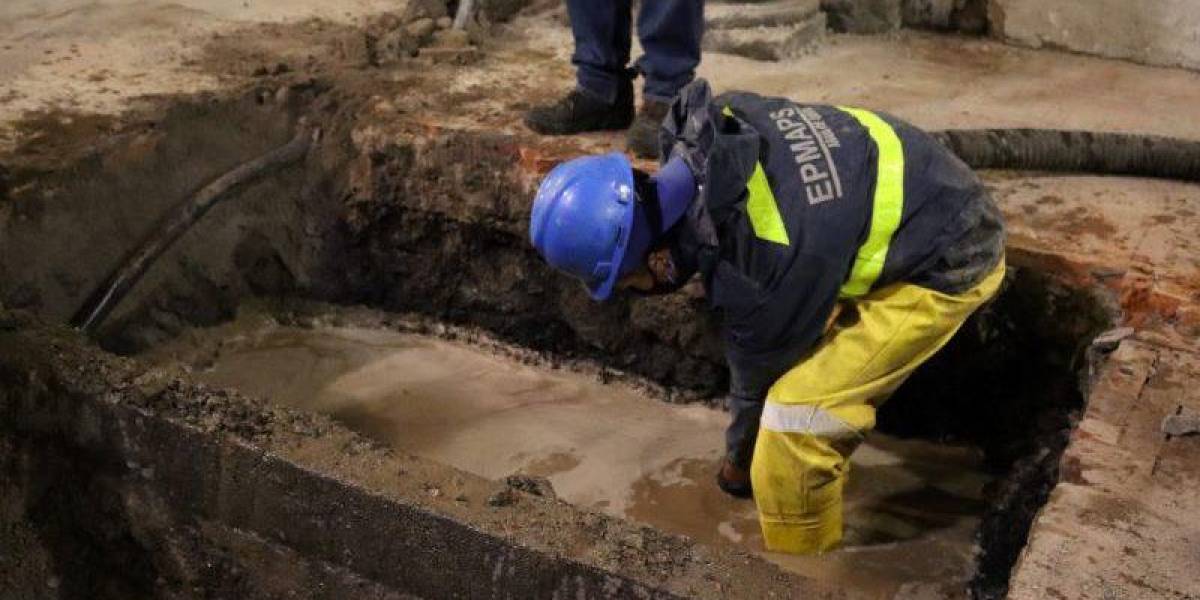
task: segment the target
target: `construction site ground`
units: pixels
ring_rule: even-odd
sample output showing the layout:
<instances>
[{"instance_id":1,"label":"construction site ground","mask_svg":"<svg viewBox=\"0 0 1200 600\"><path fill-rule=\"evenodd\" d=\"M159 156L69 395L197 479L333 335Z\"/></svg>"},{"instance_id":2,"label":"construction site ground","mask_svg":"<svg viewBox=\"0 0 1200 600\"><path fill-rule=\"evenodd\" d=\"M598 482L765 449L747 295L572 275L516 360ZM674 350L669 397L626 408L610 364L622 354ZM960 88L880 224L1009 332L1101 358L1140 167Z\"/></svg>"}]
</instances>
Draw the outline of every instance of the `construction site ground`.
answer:
<instances>
[{"instance_id":1,"label":"construction site ground","mask_svg":"<svg viewBox=\"0 0 1200 600\"><path fill-rule=\"evenodd\" d=\"M283 574L255 581L263 595L303 586L364 596L872 597L871 592L795 576L738 548L709 546L528 494L513 500L504 484L383 447L325 418L269 405L151 365L149 360L117 358L54 326L65 322L116 264L188 190L289 137L301 115L330 142L295 180L248 192L253 212L223 214L223 206L160 260L186 275L150 274L101 335L105 347L129 354L145 352L177 337L186 326L226 322L237 308L153 317L168 297L198 304L188 268L216 282L223 263L257 274L245 296L277 296L277 258L286 265L286 289L344 304L364 303L400 314L342 317L352 322L445 336L442 319L464 324L454 335L487 345L540 339L532 325L497 324L511 315L504 304L533 306L521 290L488 302L459 289L445 311L427 308L381 282L370 292L340 295L322 288L320 274L336 270L302 249L335 228L350 238L376 235L361 256L384 258L388 249L435 242L382 233L390 202L422 212L433 230L491 232L521 240L535 183L557 162L583 153L623 148L621 133L542 138L526 130L522 113L573 86L572 45L563 10L550 5L473 34L469 40L444 36L415 58L363 39L404 9L404 2L9 2L0 7L0 415L14 424L14 440L62 428L84 448L120 445L132 478L151 470L131 495L121 497L129 521L138 515L192 514L202 523L195 538L218 544L244 567ZM1010 262L1096 296L1111 316L1111 340L1093 347L1095 373L1085 373L1085 406L1060 461L1060 479L1036 517L1011 575L1007 595L1014 599L1200 598L1200 435L1167 435L1163 422L1200 413L1200 185L1163 180L1035 173L983 172L1007 219ZM718 90L741 90L885 111L928 129L1004 127L1121 131L1200 139L1200 74L1053 51L1014 48L988 39L908 31L879 36L831 35L802 57L772 63L707 52L698 72ZM718 364L716 351L681 352L672 367L628 374L585 362L558 361L552 349L514 350L524 361L609 375L650 389L648 396L684 401L721 393L699 383ZM66 587L54 552L22 554L25 529L0 532L0 590ZM457 255L467 283L485 291L547 286L543 297L559 297L556 284L519 278L528 271L504 256ZM593 321L563 317L582 339L602 348L614 343L609 311ZM156 550L175 557L169 581L201 581L182 541ZM901 587L897 597L955 597L963 592L928 583ZM669 317L634 313L639 323L669 322L678 329L669 345L706 338ZM285 324L312 328L314 308L287 306ZM312 190L340 194L328 208L302 206ZM131 538L178 526L148 519ZM309 219L295 229L273 229L272 218ZM0 457L21 455L24 442L0 443ZM346 178L335 187L313 173L335 169ZM241 241L246 230L278 253ZM195 486L176 497L153 486ZM207 449L189 466L190 443ZM395 278L427 272L409 264ZM263 498L282 498L278 515Z\"/></svg>"}]
</instances>

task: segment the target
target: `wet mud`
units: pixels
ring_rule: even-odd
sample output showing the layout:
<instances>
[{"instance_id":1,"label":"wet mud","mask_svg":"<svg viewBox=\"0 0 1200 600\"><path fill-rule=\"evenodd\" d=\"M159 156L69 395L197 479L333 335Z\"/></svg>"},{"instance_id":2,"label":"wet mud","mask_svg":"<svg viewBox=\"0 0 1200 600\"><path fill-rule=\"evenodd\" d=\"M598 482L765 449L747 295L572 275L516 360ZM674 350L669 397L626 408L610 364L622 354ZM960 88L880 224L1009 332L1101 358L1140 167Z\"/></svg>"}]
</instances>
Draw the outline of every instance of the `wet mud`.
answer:
<instances>
[{"instance_id":1,"label":"wet mud","mask_svg":"<svg viewBox=\"0 0 1200 600\"><path fill-rule=\"evenodd\" d=\"M517 473L547 477L559 497L576 505L622 517L711 544L731 545L762 553L762 544L753 503L724 496L712 481L722 452L724 412L697 405L671 405L653 400L634 387L618 382L605 384L585 374L524 364L463 343L381 329L358 327L283 327L261 318L248 318L156 350L151 360L185 367L201 380L264 396L276 403L321 412L391 446L494 479ZM890 597L900 590L934 589L939 597L963 596L975 565L975 533L987 506L982 493L992 478L982 470L982 455L976 449L874 434L852 459L844 549L821 557L764 556L791 571Z\"/></svg>"}]
</instances>

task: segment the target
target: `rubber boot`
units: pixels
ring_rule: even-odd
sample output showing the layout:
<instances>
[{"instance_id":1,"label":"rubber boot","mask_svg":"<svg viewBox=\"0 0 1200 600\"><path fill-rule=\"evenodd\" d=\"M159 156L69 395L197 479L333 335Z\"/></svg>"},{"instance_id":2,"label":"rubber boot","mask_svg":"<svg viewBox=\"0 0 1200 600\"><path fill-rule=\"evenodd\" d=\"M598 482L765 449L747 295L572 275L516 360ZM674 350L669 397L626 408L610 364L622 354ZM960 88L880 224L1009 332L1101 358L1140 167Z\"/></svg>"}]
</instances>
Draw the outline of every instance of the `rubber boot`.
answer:
<instances>
[{"instance_id":1,"label":"rubber boot","mask_svg":"<svg viewBox=\"0 0 1200 600\"><path fill-rule=\"evenodd\" d=\"M627 148L639 158L658 158L660 149L659 144L659 137L662 123L669 111L670 107L669 103L652 100L645 100L632 125L627 134Z\"/></svg>"},{"instance_id":2,"label":"rubber boot","mask_svg":"<svg viewBox=\"0 0 1200 600\"><path fill-rule=\"evenodd\" d=\"M633 89L631 80L625 77L619 85L617 99L610 104L588 93L578 89L572 91L555 103L532 108L525 116L525 124L535 132L545 135L568 135L591 131L614 130L627 129L633 121L634 115Z\"/></svg>"}]
</instances>

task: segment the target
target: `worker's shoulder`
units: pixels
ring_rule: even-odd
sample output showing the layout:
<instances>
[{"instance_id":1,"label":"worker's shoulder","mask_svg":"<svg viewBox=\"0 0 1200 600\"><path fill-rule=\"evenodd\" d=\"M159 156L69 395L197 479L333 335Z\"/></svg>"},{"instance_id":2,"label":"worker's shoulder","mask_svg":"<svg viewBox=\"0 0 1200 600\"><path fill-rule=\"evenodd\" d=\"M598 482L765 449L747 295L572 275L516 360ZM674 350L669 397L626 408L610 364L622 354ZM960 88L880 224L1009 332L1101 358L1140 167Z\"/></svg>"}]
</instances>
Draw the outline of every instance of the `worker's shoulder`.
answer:
<instances>
[{"instance_id":1,"label":"worker's shoulder","mask_svg":"<svg viewBox=\"0 0 1200 600\"><path fill-rule=\"evenodd\" d=\"M938 152L944 150L933 135L908 121L889 112L868 107L807 101L778 96L771 96L743 90L728 90L714 97L705 95L703 107L716 110L750 124L762 133L792 136L787 139L804 139L811 135L808 130L813 130L827 137L831 135L837 140L839 136L856 135L864 139L868 139L868 121L864 121L864 114L887 124L901 140L906 148L916 152ZM691 106L701 108L697 97Z\"/></svg>"},{"instance_id":2,"label":"worker's shoulder","mask_svg":"<svg viewBox=\"0 0 1200 600\"><path fill-rule=\"evenodd\" d=\"M729 106L736 110L740 108L753 108L782 103L791 104L801 104L787 98L765 95L750 91L742 90L728 90L711 99L713 104L723 107Z\"/></svg>"},{"instance_id":3,"label":"worker's shoulder","mask_svg":"<svg viewBox=\"0 0 1200 600\"><path fill-rule=\"evenodd\" d=\"M822 102L815 102L779 96L771 96L743 90L732 90L723 93L712 99L712 103L723 109L727 107L736 114L744 118L797 119L819 120L832 117L836 119L850 119L844 108L839 106ZM889 115L889 120L895 119Z\"/></svg>"}]
</instances>

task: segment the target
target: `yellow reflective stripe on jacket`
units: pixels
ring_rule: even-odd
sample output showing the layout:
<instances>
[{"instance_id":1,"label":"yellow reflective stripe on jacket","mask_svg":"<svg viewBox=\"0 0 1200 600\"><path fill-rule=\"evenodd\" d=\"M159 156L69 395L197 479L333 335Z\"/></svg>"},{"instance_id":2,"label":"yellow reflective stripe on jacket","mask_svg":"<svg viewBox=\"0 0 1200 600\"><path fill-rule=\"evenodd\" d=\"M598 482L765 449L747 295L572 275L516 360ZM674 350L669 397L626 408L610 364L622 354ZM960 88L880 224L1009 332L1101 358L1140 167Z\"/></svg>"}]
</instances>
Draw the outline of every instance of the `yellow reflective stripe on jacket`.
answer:
<instances>
[{"instance_id":1,"label":"yellow reflective stripe on jacket","mask_svg":"<svg viewBox=\"0 0 1200 600\"><path fill-rule=\"evenodd\" d=\"M867 294L882 272L892 238L900 223L903 210L904 182L904 155L901 141L891 126L874 113L861 109L837 107L857 119L868 131L878 149L878 162L870 230L866 240L859 249L849 278L842 286L840 293L842 297L859 297Z\"/></svg>"},{"instance_id":2,"label":"yellow reflective stripe on jacket","mask_svg":"<svg viewBox=\"0 0 1200 600\"><path fill-rule=\"evenodd\" d=\"M748 198L746 205L746 211L756 236L761 239L786 246L791 244L775 198L761 163L759 162L747 183Z\"/></svg>"},{"instance_id":3,"label":"yellow reflective stripe on jacket","mask_svg":"<svg viewBox=\"0 0 1200 600\"><path fill-rule=\"evenodd\" d=\"M761 162L757 162L750 178L747 182L747 199L746 210L753 230L757 238L786 246L791 244L774 195ZM726 105L722 110L722 114L728 117L736 117L730 106Z\"/></svg>"}]
</instances>

